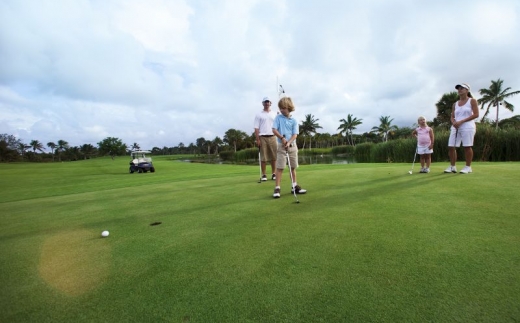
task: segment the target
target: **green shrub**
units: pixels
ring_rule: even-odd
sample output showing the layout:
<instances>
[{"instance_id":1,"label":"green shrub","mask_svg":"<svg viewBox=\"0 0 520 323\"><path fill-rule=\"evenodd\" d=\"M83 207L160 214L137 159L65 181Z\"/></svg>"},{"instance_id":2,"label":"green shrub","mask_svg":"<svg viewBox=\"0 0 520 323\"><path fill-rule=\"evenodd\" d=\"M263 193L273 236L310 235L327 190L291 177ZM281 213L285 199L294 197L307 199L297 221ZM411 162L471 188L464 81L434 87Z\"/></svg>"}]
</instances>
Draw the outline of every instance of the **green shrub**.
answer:
<instances>
[{"instance_id":1,"label":"green shrub","mask_svg":"<svg viewBox=\"0 0 520 323\"><path fill-rule=\"evenodd\" d=\"M226 161L233 161L235 156L235 152L230 150L231 151L221 151L219 154L221 160Z\"/></svg>"},{"instance_id":2,"label":"green shrub","mask_svg":"<svg viewBox=\"0 0 520 323\"><path fill-rule=\"evenodd\" d=\"M234 155L234 159L237 164L250 163L256 163L258 162L258 158L259 152L258 148L247 148L249 149L244 149L236 152Z\"/></svg>"},{"instance_id":3,"label":"green shrub","mask_svg":"<svg viewBox=\"0 0 520 323\"><path fill-rule=\"evenodd\" d=\"M377 144L371 143L363 143L355 146L355 151L354 151L356 162L359 162L364 163L371 162L371 149Z\"/></svg>"}]
</instances>

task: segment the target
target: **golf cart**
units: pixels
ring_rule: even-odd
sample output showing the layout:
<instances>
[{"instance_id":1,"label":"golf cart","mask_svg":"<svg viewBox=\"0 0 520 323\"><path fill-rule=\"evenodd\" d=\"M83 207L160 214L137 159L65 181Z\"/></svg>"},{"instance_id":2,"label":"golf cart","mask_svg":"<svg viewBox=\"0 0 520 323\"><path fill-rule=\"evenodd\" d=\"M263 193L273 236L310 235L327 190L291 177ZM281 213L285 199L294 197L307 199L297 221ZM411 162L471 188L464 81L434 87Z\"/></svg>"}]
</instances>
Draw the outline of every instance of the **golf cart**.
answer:
<instances>
[{"instance_id":1,"label":"golf cart","mask_svg":"<svg viewBox=\"0 0 520 323\"><path fill-rule=\"evenodd\" d=\"M132 160L130 162L129 173L132 173L136 172L141 173L145 173L149 171L153 173L154 171L155 173L155 168L153 167L152 160L150 157L146 157L146 154L151 152L149 151L142 151L138 150L140 151L133 151L131 152L131 156Z\"/></svg>"}]
</instances>

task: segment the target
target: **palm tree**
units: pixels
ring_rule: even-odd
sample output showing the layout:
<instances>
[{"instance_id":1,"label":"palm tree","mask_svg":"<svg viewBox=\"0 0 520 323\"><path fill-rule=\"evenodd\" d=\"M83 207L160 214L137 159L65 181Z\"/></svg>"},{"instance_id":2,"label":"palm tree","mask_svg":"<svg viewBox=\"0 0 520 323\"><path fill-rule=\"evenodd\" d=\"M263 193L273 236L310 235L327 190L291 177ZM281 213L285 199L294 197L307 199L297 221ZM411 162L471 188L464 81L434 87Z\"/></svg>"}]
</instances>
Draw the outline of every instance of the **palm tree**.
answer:
<instances>
[{"instance_id":1,"label":"palm tree","mask_svg":"<svg viewBox=\"0 0 520 323\"><path fill-rule=\"evenodd\" d=\"M25 155L27 149L31 148L31 146L26 144L22 142L19 142L17 148L19 152L23 159Z\"/></svg>"},{"instance_id":2,"label":"palm tree","mask_svg":"<svg viewBox=\"0 0 520 323\"><path fill-rule=\"evenodd\" d=\"M222 139L217 136L212 142L212 144L215 148L215 154L217 154L218 156L219 147L222 146L223 142Z\"/></svg>"},{"instance_id":3,"label":"palm tree","mask_svg":"<svg viewBox=\"0 0 520 323\"><path fill-rule=\"evenodd\" d=\"M86 159L88 158L95 152L96 148L91 144L84 144L80 147L80 151L83 155L84 159Z\"/></svg>"},{"instance_id":4,"label":"palm tree","mask_svg":"<svg viewBox=\"0 0 520 323\"><path fill-rule=\"evenodd\" d=\"M371 131L372 133L376 133L382 137L384 142L387 142L389 132L394 131L392 130L397 130L397 126L393 125L390 123L394 120L389 118L391 117L389 116L381 116L380 119L381 124L377 127L373 127Z\"/></svg>"},{"instance_id":5,"label":"palm tree","mask_svg":"<svg viewBox=\"0 0 520 323\"><path fill-rule=\"evenodd\" d=\"M68 142L63 140L58 140L58 141L57 145L56 150L58 153L59 161L61 161L61 152L68 148Z\"/></svg>"},{"instance_id":6,"label":"palm tree","mask_svg":"<svg viewBox=\"0 0 520 323\"><path fill-rule=\"evenodd\" d=\"M140 148L139 144L135 143L134 142L131 148L132 151L136 151L140 150Z\"/></svg>"},{"instance_id":7,"label":"palm tree","mask_svg":"<svg viewBox=\"0 0 520 323\"><path fill-rule=\"evenodd\" d=\"M237 146L248 137L246 133L242 131L234 129L229 129L225 134L223 141L229 145L234 147L234 151L236 152L237 150Z\"/></svg>"},{"instance_id":8,"label":"palm tree","mask_svg":"<svg viewBox=\"0 0 520 323\"><path fill-rule=\"evenodd\" d=\"M484 109L485 105L487 105L486 111L481 119L484 120L488 114L491 107L496 107L496 127L498 130L499 118L499 108L501 104L507 109L512 112L514 111L514 106L510 103L504 100L507 98L520 93L520 91L507 92L512 88L508 87L502 91L503 80L499 79L496 81L492 80L489 89L482 89L478 91L482 96L482 98L478 99L478 103L482 105L481 109Z\"/></svg>"},{"instance_id":9,"label":"palm tree","mask_svg":"<svg viewBox=\"0 0 520 323\"><path fill-rule=\"evenodd\" d=\"M47 144L47 148L48 146L51 150L51 152L53 159L54 162L54 149L58 146L53 142L48 142Z\"/></svg>"},{"instance_id":10,"label":"palm tree","mask_svg":"<svg viewBox=\"0 0 520 323\"><path fill-rule=\"evenodd\" d=\"M311 137L313 133L316 133L316 130L323 128L316 122L320 120L318 119L314 119L314 116L310 114L306 114L308 115L305 115L305 119L299 127L299 131L304 137L304 143L302 148L304 148L305 147L306 137L310 137L309 140L309 147L310 149L312 145L311 143L312 137Z\"/></svg>"},{"instance_id":11,"label":"palm tree","mask_svg":"<svg viewBox=\"0 0 520 323\"><path fill-rule=\"evenodd\" d=\"M41 152L43 152L43 144L41 143L37 140L31 140L30 144L28 144L32 147L34 154L38 149Z\"/></svg>"},{"instance_id":12,"label":"palm tree","mask_svg":"<svg viewBox=\"0 0 520 323\"><path fill-rule=\"evenodd\" d=\"M350 145L354 146L355 144L353 138L353 132L357 127L358 126L362 124L362 119L358 119L354 117L350 114L348 114L346 120L344 119L339 120L341 123L337 130L342 130L338 133L342 134L345 133L348 141Z\"/></svg>"}]
</instances>

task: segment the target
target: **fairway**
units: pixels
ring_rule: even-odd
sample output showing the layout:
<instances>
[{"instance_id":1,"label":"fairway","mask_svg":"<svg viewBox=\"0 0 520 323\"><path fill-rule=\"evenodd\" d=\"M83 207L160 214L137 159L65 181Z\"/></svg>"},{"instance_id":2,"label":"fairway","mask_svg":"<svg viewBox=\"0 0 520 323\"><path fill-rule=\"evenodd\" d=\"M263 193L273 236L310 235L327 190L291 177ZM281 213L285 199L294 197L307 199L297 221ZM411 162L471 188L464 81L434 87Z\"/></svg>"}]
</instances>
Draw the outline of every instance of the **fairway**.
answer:
<instances>
[{"instance_id":1,"label":"fairway","mask_svg":"<svg viewBox=\"0 0 520 323\"><path fill-rule=\"evenodd\" d=\"M290 189L288 171L283 172L281 199L272 199L274 180L258 184L258 166L219 165L190 163L154 156L155 173L128 174L128 157L106 158L64 163L25 163L0 165L0 285L0 322L520 322L520 226L518 194L520 163L473 163L473 174L443 174L447 164L432 164L431 174L408 173L412 164L361 164L305 165L298 169L299 184L309 192L298 196L301 204L296 204ZM100 237L103 230L111 232L107 238Z\"/></svg>"}]
</instances>

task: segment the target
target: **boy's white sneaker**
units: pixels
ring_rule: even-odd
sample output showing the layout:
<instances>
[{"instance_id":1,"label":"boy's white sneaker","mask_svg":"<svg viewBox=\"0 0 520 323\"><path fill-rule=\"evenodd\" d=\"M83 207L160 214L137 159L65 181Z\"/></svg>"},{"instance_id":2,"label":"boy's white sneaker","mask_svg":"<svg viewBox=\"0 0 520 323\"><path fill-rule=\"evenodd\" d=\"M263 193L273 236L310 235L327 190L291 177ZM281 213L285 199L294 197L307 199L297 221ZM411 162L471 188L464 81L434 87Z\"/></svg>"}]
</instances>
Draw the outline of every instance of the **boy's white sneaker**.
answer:
<instances>
[{"instance_id":1,"label":"boy's white sneaker","mask_svg":"<svg viewBox=\"0 0 520 323\"><path fill-rule=\"evenodd\" d=\"M449 166L448 168L444 170L444 173L455 173L457 172L456 167L457 166Z\"/></svg>"},{"instance_id":2,"label":"boy's white sneaker","mask_svg":"<svg viewBox=\"0 0 520 323\"><path fill-rule=\"evenodd\" d=\"M472 173L472 170L470 166L465 166L460 172L461 174L465 174Z\"/></svg>"},{"instance_id":3,"label":"boy's white sneaker","mask_svg":"<svg viewBox=\"0 0 520 323\"><path fill-rule=\"evenodd\" d=\"M424 173L430 173L430 169L428 168L424 168Z\"/></svg>"}]
</instances>

